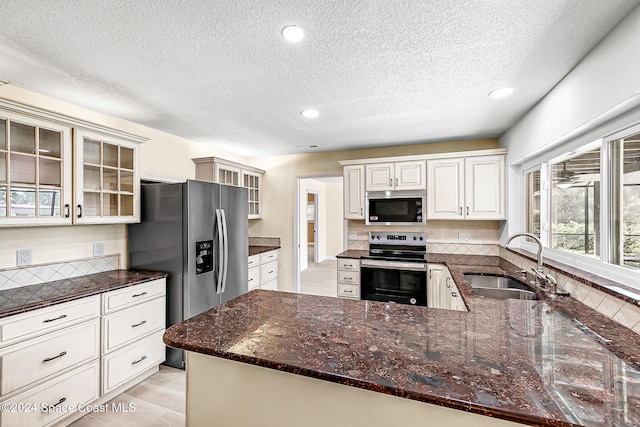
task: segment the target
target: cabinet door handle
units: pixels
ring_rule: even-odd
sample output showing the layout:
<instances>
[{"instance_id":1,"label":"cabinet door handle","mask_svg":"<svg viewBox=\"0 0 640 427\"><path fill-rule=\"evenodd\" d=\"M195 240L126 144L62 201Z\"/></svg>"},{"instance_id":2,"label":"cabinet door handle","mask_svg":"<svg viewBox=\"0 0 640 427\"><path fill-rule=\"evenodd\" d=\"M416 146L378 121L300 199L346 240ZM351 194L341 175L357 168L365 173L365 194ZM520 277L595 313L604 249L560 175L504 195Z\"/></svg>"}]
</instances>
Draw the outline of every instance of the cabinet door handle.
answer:
<instances>
[{"instance_id":1,"label":"cabinet door handle","mask_svg":"<svg viewBox=\"0 0 640 427\"><path fill-rule=\"evenodd\" d=\"M143 296L147 294L146 290L145 292L139 293L141 294L136 294L132 295L132 298Z\"/></svg>"},{"instance_id":2,"label":"cabinet door handle","mask_svg":"<svg viewBox=\"0 0 640 427\"><path fill-rule=\"evenodd\" d=\"M54 408L65 402L67 400L66 397L63 397L56 403L50 406L47 407L49 408Z\"/></svg>"},{"instance_id":3,"label":"cabinet door handle","mask_svg":"<svg viewBox=\"0 0 640 427\"><path fill-rule=\"evenodd\" d=\"M361 215L363 215L363 208L359 209L361 210Z\"/></svg>"},{"instance_id":4,"label":"cabinet door handle","mask_svg":"<svg viewBox=\"0 0 640 427\"><path fill-rule=\"evenodd\" d=\"M431 279L432 275L432 269L429 269L429 279Z\"/></svg>"},{"instance_id":5,"label":"cabinet door handle","mask_svg":"<svg viewBox=\"0 0 640 427\"><path fill-rule=\"evenodd\" d=\"M68 353L65 351L64 351L59 354L59 355L52 357L45 358L43 361L43 363L46 362L48 362L64 356Z\"/></svg>"},{"instance_id":6,"label":"cabinet door handle","mask_svg":"<svg viewBox=\"0 0 640 427\"><path fill-rule=\"evenodd\" d=\"M449 288L452 286L449 283L450 278L448 277L446 277L446 283L445 283L447 288Z\"/></svg>"},{"instance_id":7,"label":"cabinet door handle","mask_svg":"<svg viewBox=\"0 0 640 427\"><path fill-rule=\"evenodd\" d=\"M460 209L459 214L460 215L462 215L462 207L458 208Z\"/></svg>"},{"instance_id":8,"label":"cabinet door handle","mask_svg":"<svg viewBox=\"0 0 640 427\"><path fill-rule=\"evenodd\" d=\"M451 296L455 298L459 296L458 295L456 292L451 292Z\"/></svg>"},{"instance_id":9,"label":"cabinet door handle","mask_svg":"<svg viewBox=\"0 0 640 427\"><path fill-rule=\"evenodd\" d=\"M47 323L62 319L67 317L66 313L56 318L49 319L43 320L43 323Z\"/></svg>"},{"instance_id":10,"label":"cabinet door handle","mask_svg":"<svg viewBox=\"0 0 640 427\"><path fill-rule=\"evenodd\" d=\"M65 204L65 218L69 218L70 216L70 206L69 204Z\"/></svg>"},{"instance_id":11,"label":"cabinet door handle","mask_svg":"<svg viewBox=\"0 0 640 427\"><path fill-rule=\"evenodd\" d=\"M398 186L398 178L395 179L396 183L396 186Z\"/></svg>"},{"instance_id":12,"label":"cabinet door handle","mask_svg":"<svg viewBox=\"0 0 640 427\"><path fill-rule=\"evenodd\" d=\"M467 206L466 210L466 214L469 215L469 207Z\"/></svg>"},{"instance_id":13,"label":"cabinet door handle","mask_svg":"<svg viewBox=\"0 0 640 427\"><path fill-rule=\"evenodd\" d=\"M137 364L143 361L147 358L146 356L142 356L141 358L137 360L132 362L132 366L133 365Z\"/></svg>"},{"instance_id":14,"label":"cabinet door handle","mask_svg":"<svg viewBox=\"0 0 640 427\"><path fill-rule=\"evenodd\" d=\"M82 218L83 214L83 208L81 204L77 205L77 218Z\"/></svg>"},{"instance_id":15,"label":"cabinet door handle","mask_svg":"<svg viewBox=\"0 0 640 427\"><path fill-rule=\"evenodd\" d=\"M134 324L130 327L134 328L140 326L141 326L147 323L147 321L145 320L142 321L136 324Z\"/></svg>"},{"instance_id":16,"label":"cabinet door handle","mask_svg":"<svg viewBox=\"0 0 640 427\"><path fill-rule=\"evenodd\" d=\"M253 278L250 278L249 281L250 282L254 280Z\"/></svg>"}]
</instances>

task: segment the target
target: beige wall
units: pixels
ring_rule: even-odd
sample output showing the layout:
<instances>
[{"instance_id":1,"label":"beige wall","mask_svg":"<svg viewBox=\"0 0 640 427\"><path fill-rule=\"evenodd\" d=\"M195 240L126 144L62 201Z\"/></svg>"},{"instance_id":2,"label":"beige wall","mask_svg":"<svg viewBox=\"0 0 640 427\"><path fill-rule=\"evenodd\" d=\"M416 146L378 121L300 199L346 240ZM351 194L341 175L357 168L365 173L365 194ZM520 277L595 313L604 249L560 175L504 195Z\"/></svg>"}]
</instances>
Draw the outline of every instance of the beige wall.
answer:
<instances>
[{"instance_id":1,"label":"beige wall","mask_svg":"<svg viewBox=\"0 0 640 427\"><path fill-rule=\"evenodd\" d=\"M331 258L343 251L344 238L343 229L344 231L343 208L343 182L328 182L326 185L326 203L327 221L325 229L326 237L326 254L327 258Z\"/></svg>"},{"instance_id":2,"label":"beige wall","mask_svg":"<svg viewBox=\"0 0 640 427\"><path fill-rule=\"evenodd\" d=\"M294 212L298 211L294 208L297 177L305 177L336 176L342 174L342 167L337 161L343 160L421 154L430 154L472 150L493 149L498 147L498 139L476 140L432 143L404 146L380 148L279 156L252 159L256 166L266 170L263 182L263 220L250 222L249 235L280 237L282 246L280 256L279 290L294 291L294 251ZM459 226L455 221L449 228L457 241L457 233L452 232Z\"/></svg>"},{"instance_id":3,"label":"beige wall","mask_svg":"<svg viewBox=\"0 0 640 427\"><path fill-rule=\"evenodd\" d=\"M214 155L241 162L250 164L247 159L181 138L115 117L99 113L22 89L11 85L0 86L0 97L90 122L138 135L150 139L141 145L141 173L143 177L162 177L175 180L194 178L195 170L191 157L210 156ZM105 254L120 253L122 266L127 267L126 225L105 225L97 226L78 225L74 226L7 228L0 228L0 268L16 267L16 248L32 248L33 263L61 261L92 256L92 242L105 242Z\"/></svg>"}]
</instances>

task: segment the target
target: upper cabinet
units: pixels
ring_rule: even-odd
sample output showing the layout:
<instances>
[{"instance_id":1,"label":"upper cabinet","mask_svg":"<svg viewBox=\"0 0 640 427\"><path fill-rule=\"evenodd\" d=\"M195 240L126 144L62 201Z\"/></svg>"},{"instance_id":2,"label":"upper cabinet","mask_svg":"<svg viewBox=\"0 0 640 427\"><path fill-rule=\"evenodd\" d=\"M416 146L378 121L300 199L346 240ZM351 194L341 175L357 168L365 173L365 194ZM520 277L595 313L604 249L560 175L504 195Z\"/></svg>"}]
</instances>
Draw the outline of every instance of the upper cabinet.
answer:
<instances>
[{"instance_id":1,"label":"upper cabinet","mask_svg":"<svg viewBox=\"0 0 640 427\"><path fill-rule=\"evenodd\" d=\"M343 172L343 185L344 207L344 219L365 219L364 210L364 199L365 165L354 165L352 166L345 166Z\"/></svg>"},{"instance_id":2,"label":"upper cabinet","mask_svg":"<svg viewBox=\"0 0 640 427\"><path fill-rule=\"evenodd\" d=\"M366 191L412 190L426 189L425 174L425 161L411 161L365 164L366 173Z\"/></svg>"},{"instance_id":3,"label":"upper cabinet","mask_svg":"<svg viewBox=\"0 0 640 427\"><path fill-rule=\"evenodd\" d=\"M258 219L262 218L262 181L264 170L215 157L208 157L204 158L193 158L196 169L196 179L206 181L229 185L246 187L248 190L248 196L249 210L248 219Z\"/></svg>"},{"instance_id":4,"label":"upper cabinet","mask_svg":"<svg viewBox=\"0 0 640 427\"><path fill-rule=\"evenodd\" d=\"M505 148L473 151L368 159L345 160L338 162L343 166L344 188L344 219L365 219L365 192L374 191L425 190L427 195L426 220L440 219L499 220L506 219Z\"/></svg>"},{"instance_id":5,"label":"upper cabinet","mask_svg":"<svg viewBox=\"0 0 640 427\"><path fill-rule=\"evenodd\" d=\"M505 155L492 155L490 156L477 156L458 158L435 159L427 161L427 219L459 219L482 220L498 220L505 219L506 206L505 187Z\"/></svg>"},{"instance_id":6,"label":"upper cabinet","mask_svg":"<svg viewBox=\"0 0 640 427\"><path fill-rule=\"evenodd\" d=\"M118 139L114 137L84 130L76 130L74 137L75 159L75 196L74 215L76 223L124 223L140 221L140 199L139 188L140 184L138 144Z\"/></svg>"},{"instance_id":7,"label":"upper cabinet","mask_svg":"<svg viewBox=\"0 0 640 427\"><path fill-rule=\"evenodd\" d=\"M67 225L78 223L110 223L139 221L139 186L138 143L112 138L106 134L95 133L84 143L84 139L90 133L75 129L79 121L52 113L39 110L2 100L2 104L9 104L9 109L0 104L0 226Z\"/></svg>"}]
</instances>

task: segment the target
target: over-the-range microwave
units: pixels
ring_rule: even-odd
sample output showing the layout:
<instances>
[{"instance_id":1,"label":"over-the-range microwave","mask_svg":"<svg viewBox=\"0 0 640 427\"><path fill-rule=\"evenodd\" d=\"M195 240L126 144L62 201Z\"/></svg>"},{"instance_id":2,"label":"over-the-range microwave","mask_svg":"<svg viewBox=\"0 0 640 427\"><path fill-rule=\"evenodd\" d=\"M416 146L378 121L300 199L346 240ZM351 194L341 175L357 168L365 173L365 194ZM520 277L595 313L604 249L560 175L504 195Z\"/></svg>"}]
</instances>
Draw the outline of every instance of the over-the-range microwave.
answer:
<instances>
[{"instance_id":1,"label":"over-the-range microwave","mask_svg":"<svg viewBox=\"0 0 640 427\"><path fill-rule=\"evenodd\" d=\"M425 218L423 209L426 205L426 191L422 190L407 190L405 191L371 191L365 193L365 224L369 225L373 224L380 225L424 225Z\"/></svg>"}]
</instances>

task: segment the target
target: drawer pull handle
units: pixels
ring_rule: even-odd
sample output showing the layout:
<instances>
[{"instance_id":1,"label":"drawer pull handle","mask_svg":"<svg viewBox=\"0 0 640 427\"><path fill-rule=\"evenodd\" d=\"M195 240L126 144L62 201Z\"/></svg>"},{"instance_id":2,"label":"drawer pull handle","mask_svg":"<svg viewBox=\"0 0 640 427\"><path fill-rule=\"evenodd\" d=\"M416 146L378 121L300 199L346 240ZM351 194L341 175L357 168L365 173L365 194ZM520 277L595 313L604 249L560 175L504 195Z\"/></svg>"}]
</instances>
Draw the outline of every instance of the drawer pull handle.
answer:
<instances>
[{"instance_id":1,"label":"drawer pull handle","mask_svg":"<svg viewBox=\"0 0 640 427\"><path fill-rule=\"evenodd\" d=\"M344 280L353 280L353 278L351 277L344 277Z\"/></svg>"},{"instance_id":2,"label":"drawer pull handle","mask_svg":"<svg viewBox=\"0 0 640 427\"><path fill-rule=\"evenodd\" d=\"M139 293L141 294L136 294L132 295L132 298L143 296L147 294L146 290L145 292Z\"/></svg>"},{"instance_id":3,"label":"drawer pull handle","mask_svg":"<svg viewBox=\"0 0 640 427\"><path fill-rule=\"evenodd\" d=\"M134 328L140 326L141 326L147 323L147 321L145 320L142 321L136 324L134 324L130 327Z\"/></svg>"},{"instance_id":4,"label":"drawer pull handle","mask_svg":"<svg viewBox=\"0 0 640 427\"><path fill-rule=\"evenodd\" d=\"M354 291L350 290L345 290L343 292L347 293L351 293Z\"/></svg>"},{"instance_id":5,"label":"drawer pull handle","mask_svg":"<svg viewBox=\"0 0 640 427\"><path fill-rule=\"evenodd\" d=\"M65 402L67 400L66 397L61 398L57 403L56 403L50 406L51 408L56 407L61 404Z\"/></svg>"},{"instance_id":6,"label":"drawer pull handle","mask_svg":"<svg viewBox=\"0 0 640 427\"><path fill-rule=\"evenodd\" d=\"M458 297L458 294L454 292L451 292L451 296L455 298Z\"/></svg>"},{"instance_id":7,"label":"drawer pull handle","mask_svg":"<svg viewBox=\"0 0 640 427\"><path fill-rule=\"evenodd\" d=\"M132 362L132 365L134 365L143 361L146 359L146 356L142 356L141 358L137 360Z\"/></svg>"},{"instance_id":8,"label":"drawer pull handle","mask_svg":"<svg viewBox=\"0 0 640 427\"><path fill-rule=\"evenodd\" d=\"M46 358L43 360L43 364L45 362L48 362L56 359L62 357L68 353L65 350L58 355L53 357Z\"/></svg>"},{"instance_id":9,"label":"drawer pull handle","mask_svg":"<svg viewBox=\"0 0 640 427\"><path fill-rule=\"evenodd\" d=\"M353 267L353 265L351 264L344 264L346 268L347 267Z\"/></svg>"},{"instance_id":10,"label":"drawer pull handle","mask_svg":"<svg viewBox=\"0 0 640 427\"><path fill-rule=\"evenodd\" d=\"M66 313L56 318L48 319L44 320L43 323L47 323L62 319L67 317Z\"/></svg>"},{"instance_id":11,"label":"drawer pull handle","mask_svg":"<svg viewBox=\"0 0 640 427\"><path fill-rule=\"evenodd\" d=\"M274 271L272 270L267 273L270 274L274 273Z\"/></svg>"},{"instance_id":12,"label":"drawer pull handle","mask_svg":"<svg viewBox=\"0 0 640 427\"><path fill-rule=\"evenodd\" d=\"M250 281L249 282L253 281L255 279L252 278L248 280Z\"/></svg>"}]
</instances>

